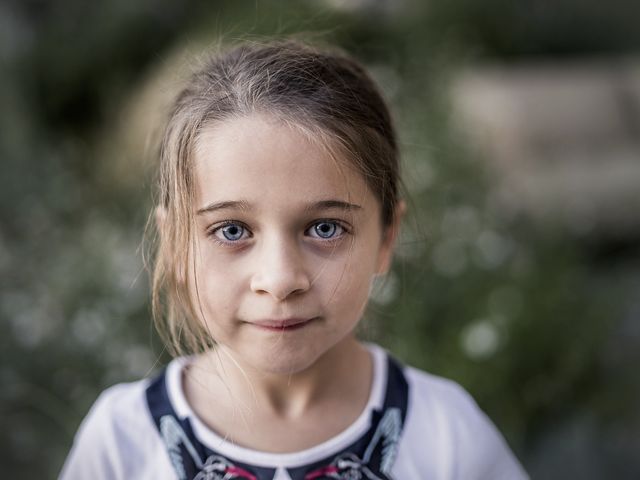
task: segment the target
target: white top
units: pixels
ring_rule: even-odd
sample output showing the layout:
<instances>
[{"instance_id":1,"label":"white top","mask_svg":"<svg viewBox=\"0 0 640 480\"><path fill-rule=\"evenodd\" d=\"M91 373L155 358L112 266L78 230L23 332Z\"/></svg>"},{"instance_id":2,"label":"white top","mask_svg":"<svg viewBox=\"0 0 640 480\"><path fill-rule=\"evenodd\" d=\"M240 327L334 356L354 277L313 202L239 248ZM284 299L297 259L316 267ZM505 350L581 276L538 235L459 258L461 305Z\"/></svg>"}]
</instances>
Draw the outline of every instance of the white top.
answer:
<instances>
[{"instance_id":1,"label":"white top","mask_svg":"<svg viewBox=\"0 0 640 480\"><path fill-rule=\"evenodd\" d=\"M528 478L498 431L465 390L456 383L406 366L404 372L409 388L407 413L391 474L393 479L474 480L519 480ZM101 394L82 423L60 476L62 480L101 479L175 480L177 476L164 444L148 408L145 391L151 380L146 379L137 382L115 385ZM187 401L182 386L182 372L189 358L174 359L167 368L166 385L169 399L178 417L189 419L195 436L205 447L243 463L276 468L275 480L291 480L286 468L310 464L339 452L357 440L370 429L370 412L383 406L386 389L387 372L386 351L375 345L368 345L374 360L374 378L367 406L356 420L342 432L327 441L306 450L284 454L263 452L241 447L226 440L207 427L192 410Z\"/></svg>"}]
</instances>

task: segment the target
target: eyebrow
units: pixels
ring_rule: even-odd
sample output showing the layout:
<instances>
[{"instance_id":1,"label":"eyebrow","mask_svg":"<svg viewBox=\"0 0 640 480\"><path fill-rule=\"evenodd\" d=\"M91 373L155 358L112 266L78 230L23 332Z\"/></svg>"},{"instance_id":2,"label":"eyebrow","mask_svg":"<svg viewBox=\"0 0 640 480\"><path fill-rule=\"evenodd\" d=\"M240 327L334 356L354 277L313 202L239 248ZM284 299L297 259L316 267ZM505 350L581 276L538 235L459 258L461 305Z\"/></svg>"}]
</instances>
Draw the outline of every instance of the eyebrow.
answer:
<instances>
[{"instance_id":1,"label":"eyebrow","mask_svg":"<svg viewBox=\"0 0 640 480\"><path fill-rule=\"evenodd\" d=\"M199 215L225 209L229 209L250 210L250 206L248 202L244 201L222 201L212 203L200 209L196 212L198 216Z\"/></svg>"},{"instance_id":2,"label":"eyebrow","mask_svg":"<svg viewBox=\"0 0 640 480\"><path fill-rule=\"evenodd\" d=\"M305 208L305 211L315 211L333 209L337 209L345 211L354 211L363 209L360 205L355 204L339 200L323 200L312 203ZM245 201L222 201L212 203L198 210L196 215L201 215L220 210L228 209L251 210L251 205Z\"/></svg>"},{"instance_id":3,"label":"eyebrow","mask_svg":"<svg viewBox=\"0 0 640 480\"><path fill-rule=\"evenodd\" d=\"M314 211L332 209L337 209L347 211L351 211L360 210L363 208L359 205L355 204L338 200L324 200L315 202L305 208L306 211Z\"/></svg>"}]
</instances>

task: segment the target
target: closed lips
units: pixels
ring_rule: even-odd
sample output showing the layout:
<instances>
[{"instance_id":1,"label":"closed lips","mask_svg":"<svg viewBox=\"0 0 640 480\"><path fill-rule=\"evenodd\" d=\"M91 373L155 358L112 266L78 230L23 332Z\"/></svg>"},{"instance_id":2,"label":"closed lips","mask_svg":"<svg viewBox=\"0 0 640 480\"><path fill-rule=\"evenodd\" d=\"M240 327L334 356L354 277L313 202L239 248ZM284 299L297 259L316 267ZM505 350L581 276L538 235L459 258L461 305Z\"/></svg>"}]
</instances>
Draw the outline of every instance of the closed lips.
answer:
<instances>
[{"instance_id":1,"label":"closed lips","mask_svg":"<svg viewBox=\"0 0 640 480\"><path fill-rule=\"evenodd\" d=\"M290 318L292 319L278 320L265 320L253 322L252 323L257 326L270 329L284 329L298 327L302 326L314 319L312 318Z\"/></svg>"}]
</instances>

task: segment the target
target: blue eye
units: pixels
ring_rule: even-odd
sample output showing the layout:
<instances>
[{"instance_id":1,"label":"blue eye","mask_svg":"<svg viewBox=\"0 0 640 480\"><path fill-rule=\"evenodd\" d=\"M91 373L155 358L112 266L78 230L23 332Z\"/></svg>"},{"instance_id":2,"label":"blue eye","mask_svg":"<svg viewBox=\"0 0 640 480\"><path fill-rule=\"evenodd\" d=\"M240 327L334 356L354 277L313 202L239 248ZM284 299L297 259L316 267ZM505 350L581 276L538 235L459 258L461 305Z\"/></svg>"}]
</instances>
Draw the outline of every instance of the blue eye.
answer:
<instances>
[{"instance_id":1,"label":"blue eye","mask_svg":"<svg viewBox=\"0 0 640 480\"><path fill-rule=\"evenodd\" d=\"M308 231L311 236L317 238L326 239L330 239L340 235L344 232L344 228L339 224L335 222L326 221L322 221L314 224Z\"/></svg>"},{"instance_id":2,"label":"blue eye","mask_svg":"<svg viewBox=\"0 0 640 480\"><path fill-rule=\"evenodd\" d=\"M212 234L216 237L221 241L236 242L242 239L246 235L247 231L245 227L237 223L229 223L225 225L217 228L212 231Z\"/></svg>"}]
</instances>

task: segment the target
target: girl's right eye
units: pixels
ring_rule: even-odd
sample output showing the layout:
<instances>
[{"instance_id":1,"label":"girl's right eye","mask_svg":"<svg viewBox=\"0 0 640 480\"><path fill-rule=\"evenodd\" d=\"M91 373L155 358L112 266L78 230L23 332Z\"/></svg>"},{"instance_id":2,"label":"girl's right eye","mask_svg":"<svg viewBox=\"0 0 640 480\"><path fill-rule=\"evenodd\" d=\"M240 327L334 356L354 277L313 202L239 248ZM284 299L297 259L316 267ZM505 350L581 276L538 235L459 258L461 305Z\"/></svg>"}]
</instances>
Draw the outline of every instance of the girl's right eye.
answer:
<instances>
[{"instance_id":1,"label":"girl's right eye","mask_svg":"<svg viewBox=\"0 0 640 480\"><path fill-rule=\"evenodd\" d=\"M213 236L218 241L222 243L235 243L250 236L249 230L244 226L242 224L233 222L228 222L220 226L211 229L209 235Z\"/></svg>"}]
</instances>

